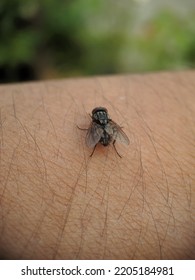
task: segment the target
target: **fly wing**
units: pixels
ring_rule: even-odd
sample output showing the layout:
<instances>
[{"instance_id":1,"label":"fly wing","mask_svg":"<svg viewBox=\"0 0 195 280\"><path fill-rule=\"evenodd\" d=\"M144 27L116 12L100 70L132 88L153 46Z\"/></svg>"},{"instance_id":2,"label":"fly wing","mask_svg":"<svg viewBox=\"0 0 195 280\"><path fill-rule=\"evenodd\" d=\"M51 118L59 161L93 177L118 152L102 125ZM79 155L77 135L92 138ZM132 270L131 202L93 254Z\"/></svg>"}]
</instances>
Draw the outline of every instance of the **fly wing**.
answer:
<instances>
[{"instance_id":1,"label":"fly wing","mask_svg":"<svg viewBox=\"0 0 195 280\"><path fill-rule=\"evenodd\" d=\"M102 136L104 131L102 127L99 125L95 123L92 123L88 130L86 137L86 145L91 148L95 146L99 141Z\"/></svg>"},{"instance_id":2,"label":"fly wing","mask_svg":"<svg viewBox=\"0 0 195 280\"><path fill-rule=\"evenodd\" d=\"M109 124L111 125L105 130L111 135L112 135L113 140L115 140L119 141L124 144L129 145L130 143L130 141L128 137L122 129L118 124L111 120L110 120Z\"/></svg>"}]
</instances>

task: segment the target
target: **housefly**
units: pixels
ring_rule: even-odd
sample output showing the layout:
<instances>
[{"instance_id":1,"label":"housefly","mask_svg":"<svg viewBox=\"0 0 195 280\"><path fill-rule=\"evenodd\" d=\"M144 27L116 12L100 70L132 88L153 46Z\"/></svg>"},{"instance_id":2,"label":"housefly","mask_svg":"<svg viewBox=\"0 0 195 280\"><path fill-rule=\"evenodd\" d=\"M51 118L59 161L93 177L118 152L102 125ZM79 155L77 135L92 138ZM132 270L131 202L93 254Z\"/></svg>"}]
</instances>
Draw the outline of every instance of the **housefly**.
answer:
<instances>
[{"instance_id":1,"label":"housefly","mask_svg":"<svg viewBox=\"0 0 195 280\"><path fill-rule=\"evenodd\" d=\"M112 143L116 152L120 158L121 156L118 152L115 146L115 141L119 141L127 145L130 143L129 139L125 133L123 132L122 128L109 117L107 109L103 107L97 107L92 110L92 115L91 117L92 119L90 127L87 129L86 140L86 145L91 148L93 148L93 150L90 156L92 156L98 143L102 144L103 146L107 146L111 144Z\"/></svg>"}]
</instances>

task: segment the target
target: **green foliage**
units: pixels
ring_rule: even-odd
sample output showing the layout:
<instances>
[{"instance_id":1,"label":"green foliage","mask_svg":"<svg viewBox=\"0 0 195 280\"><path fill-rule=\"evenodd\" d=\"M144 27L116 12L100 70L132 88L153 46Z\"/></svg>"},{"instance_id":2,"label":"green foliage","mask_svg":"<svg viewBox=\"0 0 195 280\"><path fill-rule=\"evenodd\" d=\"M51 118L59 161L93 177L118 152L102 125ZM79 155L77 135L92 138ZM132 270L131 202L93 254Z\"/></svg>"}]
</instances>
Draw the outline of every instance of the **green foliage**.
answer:
<instances>
[{"instance_id":1,"label":"green foliage","mask_svg":"<svg viewBox=\"0 0 195 280\"><path fill-rule=\"evenodd\" d=\"M158 12L136 28L137 17L135 1L127 1L79 0L1 0L0 5L0 79L4 82L26 79L22 76L18 77L17 70L24 66L32 70L33 75L25 78L47 78L47 71L51 71L56 76L65 76L99 74L127 72L136 72L186 68L195 66L195 24L193 10L189 16L180 16L169 10Z\"/></svg>"},{"instance_id":2,"label":"green foliage","mask_svg":"<svg viewBox=\"0 0 195 280\"><path fill-rule=\"evenodd\" d=\"M191 60L187 59L190 49L194 48L195 23L192 17L184 20L179 18L172 13L168 11L163 11L156 17L146 24L145 28L143 29L142 36L136 38L135 43L135 47L142 57L146 64L147 65L142 64L143 70L152 70L171 69L175 69L187 67L191 67L195 66Z\"/></svg>"}]
</instances>

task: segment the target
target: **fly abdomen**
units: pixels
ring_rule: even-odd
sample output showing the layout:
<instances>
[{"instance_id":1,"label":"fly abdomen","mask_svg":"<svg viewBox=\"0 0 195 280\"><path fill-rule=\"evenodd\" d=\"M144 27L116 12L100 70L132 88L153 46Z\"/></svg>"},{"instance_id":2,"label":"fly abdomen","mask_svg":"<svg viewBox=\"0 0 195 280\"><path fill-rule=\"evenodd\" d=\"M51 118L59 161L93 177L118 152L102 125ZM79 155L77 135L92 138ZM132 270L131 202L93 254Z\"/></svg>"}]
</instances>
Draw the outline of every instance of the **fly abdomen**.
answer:
<instances>
[{"instance_id":1,"label":"fly abdomen","mask_svg":"<svg viewBox=\"0 0 195 280\"><path fill-rule=\"evenodd\" d=\"M112 140L110 135L105 131L103 132L103 136L101 137L100 142L102 145L107 146L110 144L111 140Z\"/></svg>"}]
</instances>

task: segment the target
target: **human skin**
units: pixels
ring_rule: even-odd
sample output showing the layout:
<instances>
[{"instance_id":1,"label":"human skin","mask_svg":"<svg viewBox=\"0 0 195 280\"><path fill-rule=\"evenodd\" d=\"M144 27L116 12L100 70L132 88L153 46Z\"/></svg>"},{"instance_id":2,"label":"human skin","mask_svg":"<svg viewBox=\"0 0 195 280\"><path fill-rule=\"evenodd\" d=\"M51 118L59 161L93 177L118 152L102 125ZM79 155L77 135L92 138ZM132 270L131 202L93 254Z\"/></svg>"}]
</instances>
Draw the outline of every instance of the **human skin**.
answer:
<instances>
[{"instance_id":1,"label":"human skin","mask_svg":"<svg viewBox=\"0 0 195 280\"><path fill-rule=\"evenodd\" d=\"M195 128L195 72L186 72L140 75L132 75L100 77L8 85L0 86L0 253L0 258L9 259L194 259L195 255ZM121 126L130 139L129 147L116 141L116 147L122 158L118 156L112 145L105 147L99 144L90 158L91 150L85 144L86 131L79 130L77 126L88 129L91 119L89 115L95 106L103 106L107 108L111 118Z\"/></svg>"}]
</instances>

